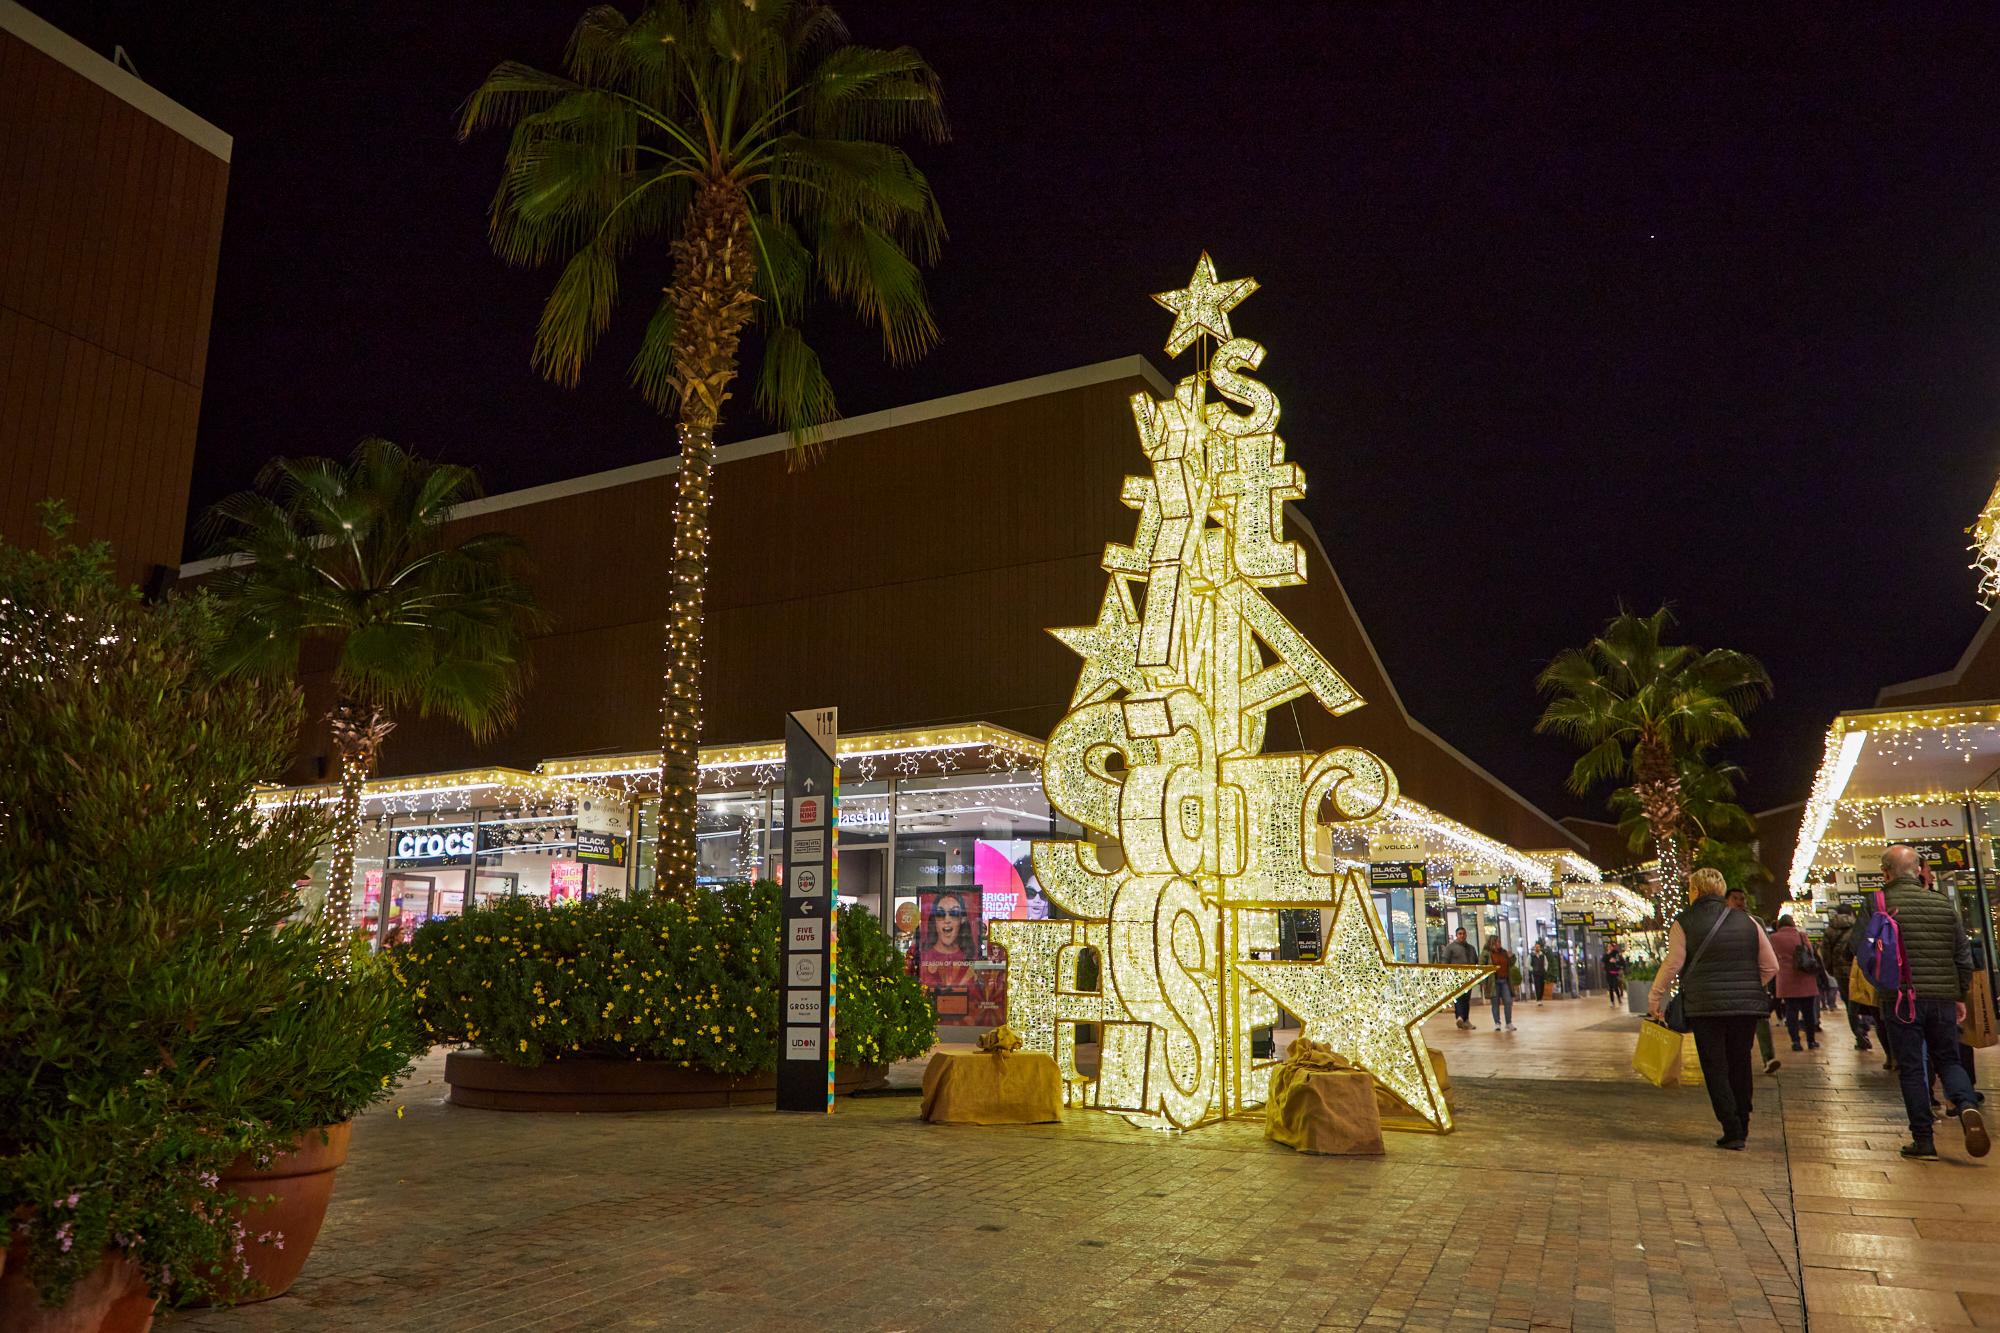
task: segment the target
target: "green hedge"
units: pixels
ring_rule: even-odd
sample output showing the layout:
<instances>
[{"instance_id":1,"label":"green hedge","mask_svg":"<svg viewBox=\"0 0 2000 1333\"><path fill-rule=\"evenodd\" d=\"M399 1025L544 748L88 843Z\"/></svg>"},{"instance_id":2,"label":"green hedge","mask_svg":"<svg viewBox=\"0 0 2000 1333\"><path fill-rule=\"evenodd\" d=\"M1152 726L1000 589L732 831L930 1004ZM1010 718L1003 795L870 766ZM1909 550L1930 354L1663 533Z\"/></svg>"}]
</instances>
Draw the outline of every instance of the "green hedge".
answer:
<instances>
[{"instance_id":1,"label":"green hedge","mask_svg":"<svg viewBox=\"0 0 2000 1333\"><path fill-rule=\"evenodd\" d=\"M435 1042L473 1045L511 1064L530 1067L572 1055L657 1059L721 1073L744 1074L775 1070L778 1051L782 910L779 886L763 881L705 890L687 902L656 897L592 899L553 906L523 897L426 924L387 957L424 1032ZM913 1058L931 1048L936 1022L926 996L872 914L849 907L838 912L837 1060L861 1064Z\"/></svg>"}]
</instances>

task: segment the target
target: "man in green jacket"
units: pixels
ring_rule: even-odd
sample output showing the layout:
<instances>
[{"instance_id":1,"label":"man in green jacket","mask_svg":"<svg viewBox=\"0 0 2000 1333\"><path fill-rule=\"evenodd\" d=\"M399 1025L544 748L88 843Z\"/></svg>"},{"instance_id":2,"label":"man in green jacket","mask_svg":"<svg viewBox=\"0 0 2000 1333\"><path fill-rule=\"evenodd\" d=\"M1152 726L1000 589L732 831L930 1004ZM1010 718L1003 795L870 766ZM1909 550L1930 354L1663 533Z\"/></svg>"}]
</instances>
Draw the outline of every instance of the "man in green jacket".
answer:
<instances>
[{"instance_id":1,"label":"man in green jacket","mask_svg":"<svg viewBox=\"0 0 2000 1333\"><path fill-rule=\"evenodd\" d=\"M1884 906L1899 928L1905 969L1899 993L1880 997L1885 1043L1894 1052L1913 1141L1900 1150L1905 1158L1936 1160L1929 1083L1937 1076L1961 1125L1968 1154L1983 1158L1991 1145L1978 1105L1980 1099L1959 1057L1959 1025L1966 1017L1964 998L1972 976L1971 952L1963 925L1948 899L1924 886L1918 852L1905 844L1890 847L1882 857ZM1875 913L1855 926L1851 939L1857 944L1866 933Z\"/></svg>"}]
</instances>

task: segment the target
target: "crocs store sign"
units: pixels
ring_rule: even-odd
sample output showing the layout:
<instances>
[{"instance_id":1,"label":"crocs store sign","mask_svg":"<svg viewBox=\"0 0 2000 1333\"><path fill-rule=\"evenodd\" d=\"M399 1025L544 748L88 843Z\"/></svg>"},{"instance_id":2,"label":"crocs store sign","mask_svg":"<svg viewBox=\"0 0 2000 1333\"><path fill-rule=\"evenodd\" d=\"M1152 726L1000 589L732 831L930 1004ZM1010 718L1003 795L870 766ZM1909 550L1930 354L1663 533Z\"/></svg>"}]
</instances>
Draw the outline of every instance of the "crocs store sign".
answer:
<instances>
[{"instance_id":1,"label":"crocs store sign","mask_svg":"<svg viewBox=\"0 0 2000 1333\"><path fill-rule=\"evenodd\" d=\"M474 825L459 825L410 830L399 834L394 845L394 861L403 866L462 862L473 854L476 836Z\"/></svg>"}]
</instances>

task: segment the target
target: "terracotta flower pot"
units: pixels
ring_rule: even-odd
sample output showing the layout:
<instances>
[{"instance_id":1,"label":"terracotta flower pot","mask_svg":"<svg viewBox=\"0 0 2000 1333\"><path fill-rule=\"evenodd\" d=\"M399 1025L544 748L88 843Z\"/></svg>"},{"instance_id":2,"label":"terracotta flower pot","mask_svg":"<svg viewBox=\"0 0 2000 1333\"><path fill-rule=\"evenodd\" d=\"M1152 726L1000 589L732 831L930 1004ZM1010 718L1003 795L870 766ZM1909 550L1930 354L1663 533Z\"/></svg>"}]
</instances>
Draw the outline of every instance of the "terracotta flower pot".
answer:
<instances>
[{"instance_id":1,"label":"terracotta flower pot","mask_svg":"<svg viewBox=\"0 0 2000 1333\"><path fill-rule=\"evenodd\" d=\"M219 1174L227 1191L250 1202L240 1218L246 1231L244 1257L249 1266L249 1277L264 1290L247 1301L268 1299L284 1294L300 1274L322 1225L334 1186L335 1172L347 1159L351 1121L304 1132L290 1151L278 1155L266 1169L257 1169L249 1157L240 1157ZM276 1239L265 1243L256 1237L275 1232Z\"/></svg>"},{"instance_id":2,"label":"terracotta flower pot","mask_svg":"<svg viewBox=\"0 0 2000 1333\"><path fill-rule=\"evenodd\" d=\"M149 1292L137 1266L121 1255L107 1252L100 1264L75 1285L68 1300L59 1307L45 1307L19 1253L0 1259L0 1328L10 1333L146 1333L151 1328L157 1299Z\"/></svg>"}]
</instances>

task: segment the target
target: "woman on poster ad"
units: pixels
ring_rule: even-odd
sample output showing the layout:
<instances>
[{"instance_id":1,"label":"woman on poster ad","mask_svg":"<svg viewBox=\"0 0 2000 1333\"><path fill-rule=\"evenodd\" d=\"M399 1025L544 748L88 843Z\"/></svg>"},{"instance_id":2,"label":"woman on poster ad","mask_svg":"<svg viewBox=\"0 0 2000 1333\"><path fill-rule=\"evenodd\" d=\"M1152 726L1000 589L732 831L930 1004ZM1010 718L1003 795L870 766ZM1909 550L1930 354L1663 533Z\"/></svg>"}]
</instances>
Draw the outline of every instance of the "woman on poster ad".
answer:
<instances>
[{"instance_id":1,"label":"woman on poster ad","mask_svg":"<svg viewBox=\"0 0 2000 1333\"><path fill-rule=\"evenodd\" d=\"M965 992L972 981L972 963L977 956L977 923L971 917L966 894L956 891L945 891L925 896L923 929L919 953L919 980L934 996L941 991Z\"/></svg>"}]
</instances>

